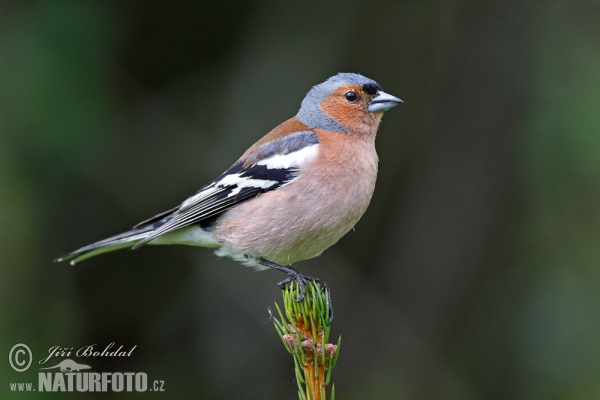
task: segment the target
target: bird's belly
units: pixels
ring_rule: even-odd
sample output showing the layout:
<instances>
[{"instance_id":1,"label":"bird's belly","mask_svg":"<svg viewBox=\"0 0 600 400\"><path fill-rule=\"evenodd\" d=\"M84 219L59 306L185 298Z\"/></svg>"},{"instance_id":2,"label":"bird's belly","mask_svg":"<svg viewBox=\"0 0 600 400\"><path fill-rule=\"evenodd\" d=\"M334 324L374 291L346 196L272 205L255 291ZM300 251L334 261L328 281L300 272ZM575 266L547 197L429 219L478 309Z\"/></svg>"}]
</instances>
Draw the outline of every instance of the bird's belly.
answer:
<instances>
[{"instance_id":1,"label":"bird's belly","mask_svg":"<svg viewBox=\"0 0 600 400\"><path fill-rule=\"evenodd\" d=\"M286 189L299 182L294 182L281 190L267 193L261 196L261 201L251 200L227 212L216 224L214 230L215 235L225 246L217 253L239 259L241 255L264 258L281 265L288 265L292 263L317 256L334 244L356 224L368 206L373 190L372 186L361 191L350 193L333 187L328 190L308 186Z\"/></svg>"}]
</instances>

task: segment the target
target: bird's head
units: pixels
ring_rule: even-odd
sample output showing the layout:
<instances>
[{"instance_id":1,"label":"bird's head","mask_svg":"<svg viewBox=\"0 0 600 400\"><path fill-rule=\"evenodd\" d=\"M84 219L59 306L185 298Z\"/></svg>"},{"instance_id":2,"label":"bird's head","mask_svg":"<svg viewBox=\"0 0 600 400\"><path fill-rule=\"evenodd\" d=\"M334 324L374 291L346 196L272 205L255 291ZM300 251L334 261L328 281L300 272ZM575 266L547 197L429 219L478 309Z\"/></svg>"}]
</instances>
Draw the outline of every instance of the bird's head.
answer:
<instances>
[{"instance_id":1,"label":"bird's head","mask_svg":"<svg viewBox=\"0 0 600 400\"><path fill-rule=\"evenodd\" d=\"M373 80L355 73L339 73L311 89L302 102L297 118L311 129L321 129L333 132L352 134L375 134L383 112L401 103L400 99L384 92L379 84Z\"/></svg>"}]
</instances>

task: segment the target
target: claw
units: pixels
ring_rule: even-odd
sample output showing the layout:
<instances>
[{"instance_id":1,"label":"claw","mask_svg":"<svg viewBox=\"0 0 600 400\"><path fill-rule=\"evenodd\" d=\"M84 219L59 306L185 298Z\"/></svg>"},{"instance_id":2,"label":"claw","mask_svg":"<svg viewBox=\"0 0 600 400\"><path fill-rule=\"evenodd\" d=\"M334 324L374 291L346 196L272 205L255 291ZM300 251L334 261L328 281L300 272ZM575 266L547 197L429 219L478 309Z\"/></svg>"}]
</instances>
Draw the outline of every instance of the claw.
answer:
<instances>
[{"instance_id":1,"label":"claw","mask_svg":"<svg viewBox=\"0 0 600 400\"><path fill-rule=\"evenodd\" d=\"M296 302L300 302L304 300L306 291L305 287L310 280L318 282L320 280L317 278L302 275L301 273L293 269L289 268L287 272L289 276L285 279L278 283L278 286L283 290L287 284L293 281L296 281L300 288L301 293L299 298L295 299Z\"/></svg>"},{"instance_id":2,"label":"claw","mask_svg":"<svg viewBox=\"0 0 600 400\"><path fill-rule=\"evenodd\" d=\"M327 303L329 310L330 317L329 320L329 324L330 326L332 322L334 317L334 311L332 305L331 296L331 292L332 291L328 290L327 284L324 282L322 286L321 284L321 288L323 291L327 290Z\"/></svg>"},{"instance_id":3,"label":"claw","mask_svg":"<svg viewBox=\"0 0 600 400\"><path fill-rule=\"evenodd\" d=\"M299 298L294 300L297 302L301 302L305 297L305 287L307 283L311 280L317 282L320 280L317 278L303 275L298 271L290 267L285 267L267 260L259 258L253 258L256 262L262 265L284 272L288 274L287 278L279 282L278 285L283 290L287 284L295 280L298 284L301 290L301 294Z\"/></svg>"},{"instance_id":4,"label":"claw","mask_svg":"<svg viewBox=\"0 0 600 400\"><path fill-rule=\"evenodd\" d=\"M277 284L280 289L284 289L287 284L293 280L291 277L289 277L281 281Z\"/></svg>"}]
</instances>

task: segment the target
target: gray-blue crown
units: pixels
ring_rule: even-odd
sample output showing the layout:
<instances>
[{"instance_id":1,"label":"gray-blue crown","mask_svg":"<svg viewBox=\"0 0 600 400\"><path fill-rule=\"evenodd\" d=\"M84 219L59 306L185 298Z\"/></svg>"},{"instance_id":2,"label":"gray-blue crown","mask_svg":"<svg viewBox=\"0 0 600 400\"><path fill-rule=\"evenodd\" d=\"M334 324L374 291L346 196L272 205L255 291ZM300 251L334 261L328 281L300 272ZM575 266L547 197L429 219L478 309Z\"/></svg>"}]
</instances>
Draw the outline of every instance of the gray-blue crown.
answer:
<instances>
[{"instance_id":1,"label":"gray-blue crown","mask_svg":"<svg viewBox=\"0 0 600 400\"><path fill-rule=\"evenodd\" d=\"M339 73L331 77L324 82L313 87L305 97L296 116L299 120L312 129L317 128L340 133L348 132L341 124L327 116L320 108L320 104L326 99L339 87L345 85L357 85L378 90L382 90L380 86L376 81L355 73Z\"/></svg>"}]
</instances>

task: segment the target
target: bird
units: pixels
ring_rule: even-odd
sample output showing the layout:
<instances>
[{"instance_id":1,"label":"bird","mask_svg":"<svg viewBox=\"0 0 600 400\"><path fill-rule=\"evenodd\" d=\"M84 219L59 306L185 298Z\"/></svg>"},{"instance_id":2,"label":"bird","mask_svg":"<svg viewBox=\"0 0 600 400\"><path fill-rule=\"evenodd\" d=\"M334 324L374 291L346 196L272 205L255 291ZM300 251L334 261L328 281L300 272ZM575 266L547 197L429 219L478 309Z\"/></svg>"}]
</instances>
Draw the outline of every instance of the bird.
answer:
<instances>
[{"instance_id":1,"label":"bird","mask_svg":"<svg viewBox=\"0 0 600 400\"><path fill-rule=\"evenodd\" d=\"M58 262L70 260L71 265L100 254L129 247L135 249L145 245L166 245L179 244L213 248L218 256L226 256L259 270L274 269L286 273L288 277L277 284L283 289L289 282L296 281L301 289L300 302L304 297L306 284L314 278L304 275L292 267L293 263L319 256L352 229L366 211L374 191L378 167L375 138L384 112L404 101L384 92L376 81L356 73L338 73L310 89L304 98L297 114L276 127L255 143L228 169L178 206L139 223L130 230L80 248L54 260Z\"/></svg>"}]
</instances>

